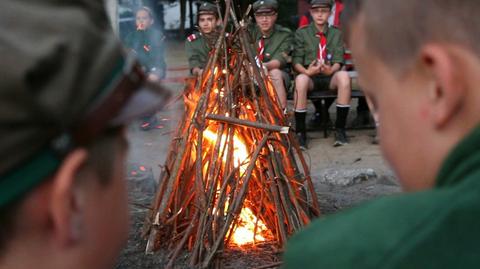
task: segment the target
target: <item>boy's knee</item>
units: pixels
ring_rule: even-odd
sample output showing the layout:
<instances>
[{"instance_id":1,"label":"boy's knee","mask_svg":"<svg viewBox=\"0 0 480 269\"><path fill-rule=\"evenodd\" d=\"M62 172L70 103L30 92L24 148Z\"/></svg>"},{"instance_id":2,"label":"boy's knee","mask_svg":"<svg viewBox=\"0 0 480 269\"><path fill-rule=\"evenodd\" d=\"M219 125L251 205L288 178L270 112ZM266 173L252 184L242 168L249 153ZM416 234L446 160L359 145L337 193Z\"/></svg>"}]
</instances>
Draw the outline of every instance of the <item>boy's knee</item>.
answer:
<instances>
[{"instance_id":1,"label":"boy's knee","mask_svg":"<svg viewBox=\"0 0 480 269\"><path fill-rule=\"evenodd\" d=\"M296 85L303 85L307 84L310 78L310 77L304 74L300 74L296 76L295 81Z\"/></svg>"},{"instance_id":2,"label":"boy's knee","mask_svg":"<svg viewBox=\"0 0 480 269\"><path fill-rule=\"evenodd\" d=\"M274 80L279 80L283 79L282 76L283 75L281 70L277 69L273 69L269 71L269 74L273 81Z\"/></svg>"},{"instance_id":3,"label":"boy's knee","mask_svg":"<svg viewBox=\"0 0 480 269\"><path fill-rule=\"evenodd\" d=\"M337 78L338 86L341 88L351 88L351 80L349 75L348 72L344 71L340 71L335 74Z\"/></svg>"}]
</instances>

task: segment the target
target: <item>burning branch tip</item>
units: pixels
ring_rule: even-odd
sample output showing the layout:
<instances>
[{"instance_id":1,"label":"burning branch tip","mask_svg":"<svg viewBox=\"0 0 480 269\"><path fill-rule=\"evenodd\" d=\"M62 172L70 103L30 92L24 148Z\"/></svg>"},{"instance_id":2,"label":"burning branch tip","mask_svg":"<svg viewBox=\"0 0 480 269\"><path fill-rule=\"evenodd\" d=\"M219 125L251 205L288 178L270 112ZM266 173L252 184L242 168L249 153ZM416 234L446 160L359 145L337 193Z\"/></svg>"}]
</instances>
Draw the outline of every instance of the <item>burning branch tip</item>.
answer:
<instances>
[{"instance_id":1,"label":"burning branch tip","mask_svg":"<svg viewBox=\"0 0 480 269\"><path fill-rule=\"evenodd\" d=\"M156 217L155 215L155 220L153 224L154 225L158 225L156 226L160 225L160 212L157 212Z\"/></svg>"},{"instance_id":2,"label":"burning branch tip","mask_svg":"<svg viewBox=\"0 0 480 269\"><path fill-rule=\"evenodd\" d=\"M282 127L280 133L283 134L288 134L290 129L290 127Z\"/></svg>"}]
</instances>

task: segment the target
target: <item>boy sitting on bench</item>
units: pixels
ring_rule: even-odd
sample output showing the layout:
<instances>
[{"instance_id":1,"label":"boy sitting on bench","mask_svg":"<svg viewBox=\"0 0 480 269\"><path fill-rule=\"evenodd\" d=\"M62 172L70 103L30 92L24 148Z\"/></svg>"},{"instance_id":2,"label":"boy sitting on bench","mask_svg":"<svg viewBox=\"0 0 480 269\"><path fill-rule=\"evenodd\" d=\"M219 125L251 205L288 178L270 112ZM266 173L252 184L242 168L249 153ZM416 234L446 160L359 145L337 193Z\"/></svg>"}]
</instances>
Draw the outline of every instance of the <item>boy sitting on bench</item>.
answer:
<instances>
[{"instance_id":1,"label":"boy sitting on bench","mask_svg":"<svg viewBox=\"0 0 480 269\"><path fill-rule=\"evenodd\" d=\"M348 140L345 131L346 120L350 109L351 91L351 87L350 78L347 72L340 70L344 60L344 43L341 31L337 28L328 26L328 19L331 12L332 4L332 0L312 0L310 11L313 21L308 25L297 30L295 36L295 49L293 53L293 63L295 71L299 73L295 80L295 114L296 130L301 148L307 149L306 123L307 97L308 91L315 90L337 90L338 94L337 101L337 113L335 139L334 146L341 146L347 144Z\"/></svg>"}]
</instances>

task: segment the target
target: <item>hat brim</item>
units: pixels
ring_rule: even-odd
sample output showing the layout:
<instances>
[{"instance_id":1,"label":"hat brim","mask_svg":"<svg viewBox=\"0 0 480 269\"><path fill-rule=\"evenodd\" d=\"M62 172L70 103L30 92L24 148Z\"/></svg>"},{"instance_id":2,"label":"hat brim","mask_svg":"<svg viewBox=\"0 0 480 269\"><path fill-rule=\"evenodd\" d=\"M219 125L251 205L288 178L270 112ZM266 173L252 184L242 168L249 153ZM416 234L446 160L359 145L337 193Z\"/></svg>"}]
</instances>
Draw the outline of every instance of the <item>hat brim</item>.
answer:
<instances>
[{"instance_id":1,"label":"hat brim","mask_svg":"<svg viewBox=\"0 0 480 269\"><path fill-rule=\"evenodd\" d=\"M212 15L217 16L218 14L217 12L213 11L199 11L198 14L198 16L203 15Z\"/></svg>"},{"instance_id":2,"label":"hat brim","mask_svg":"<svg viewBox=\"0 0 480 269\"><path fill-rule=\"evenodd\" d=\"M332 8L332 5L330 4L313 4L315 5L311 5L311 9L320 8Z\"/></svg>"},{"instance_id":3,"label":"hat brim","mask_svg":"<svg viewBox=\"0 0 480 269\"><path fill-rule=\"evenodd\" d=\"M133 94L117 115L109 123L110 126L117 126L127 124L138 118L158 112L169 102L172 95L170 91L164 87L159 82L148 80L146 80L144 86Z\"/></svg>"},{"instance_id":4,"label":"hat brim","mask_svg":"<svg viewBox=\"0 0 480 269\"><path fill-rule=\"evenodd\" d=\"M258 14L262 14L275 13L277 10L273 8L260 8L253 13Z\"/></svg>"}]
</instances>

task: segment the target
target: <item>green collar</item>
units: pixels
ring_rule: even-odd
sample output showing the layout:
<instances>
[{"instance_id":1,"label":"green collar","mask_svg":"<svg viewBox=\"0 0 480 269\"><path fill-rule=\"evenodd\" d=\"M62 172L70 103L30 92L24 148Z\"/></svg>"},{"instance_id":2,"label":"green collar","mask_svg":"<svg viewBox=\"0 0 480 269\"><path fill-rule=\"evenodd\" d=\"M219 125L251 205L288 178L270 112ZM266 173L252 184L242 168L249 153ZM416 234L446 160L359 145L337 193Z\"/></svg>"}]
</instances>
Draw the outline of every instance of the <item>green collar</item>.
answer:
<instances>
[{"instance_id":1,"label":"green collar","mask_svg":"<svg viewBox=\"0 0 480 269\"><path fill-rule=\"evenodd\" d=\"M436 186L441 187L454 184L462 180L473 169L478 169L480 166L480 124L453 149L444 162L437 178Z\"/></svg>"},{"instance_id":2,"label":"green collar","mask_svg":"<svg viewBox=\"0 0 480 269\"><path fill-rule=\"evenodd\" d=\"M308 26L310 31L315 35L316 34L319 32L314 22L311 22L309 26ZM328 23L324 25L323 33L324 32L328 37L329 28L330 28L328 24Z\"/></svg>"},{"instance_id":3,"label":"green collar","mask_svg":"<svg viewBox=\"0 0 480 269\"><path fill-rule=\"evenodd\" d=\"M259 38L265 37L263 38L268 39L273 36L273 35L277 30L278 25L276 24L275 24L272 29L272 30L267 36L263 36L263 35L259 27L257 26L259 25L255 25L256 29L258 33L257 41L261 39Z\"/></svg>"}]
</instances>

